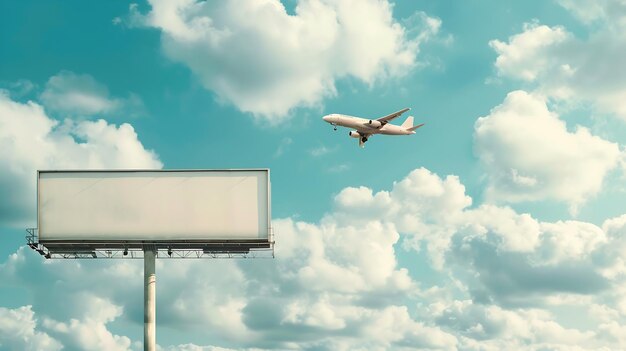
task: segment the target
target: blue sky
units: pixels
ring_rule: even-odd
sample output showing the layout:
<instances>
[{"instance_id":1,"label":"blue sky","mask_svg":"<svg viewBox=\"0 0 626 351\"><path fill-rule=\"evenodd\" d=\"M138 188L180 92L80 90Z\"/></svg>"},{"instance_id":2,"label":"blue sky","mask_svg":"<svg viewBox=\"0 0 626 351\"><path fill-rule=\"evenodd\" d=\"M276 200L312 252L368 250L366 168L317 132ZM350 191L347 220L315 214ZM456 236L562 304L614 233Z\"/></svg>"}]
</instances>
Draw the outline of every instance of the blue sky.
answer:
<instances>
[{"instance_id":1,"label":"blue sky","mask_svg":"<svg viewBox=\"0 0 626 351\"><path fill-rule=\"evenodd\" d=\"M36 226L34 189L36 169L135 168L271 168L272 212L276 238L276 259L260 261L158 261L158 343L162 350L415 350L572 350L618 349L624 344L626 303L624 250L626 246L625 160L626 126L626 74L622 67L626 51L626 4L620 0L487 1L273 0L201 2L152 0L147 2L21 1L0 4L0 327L0 350L138 350L142 348L141 261L46 261L25 247L24 228ZM411 137L374 136L363 150L341 128L336 132L320 118L332 112L377 118L405 107L424 127Z\"/></svg>"}]
</instances>

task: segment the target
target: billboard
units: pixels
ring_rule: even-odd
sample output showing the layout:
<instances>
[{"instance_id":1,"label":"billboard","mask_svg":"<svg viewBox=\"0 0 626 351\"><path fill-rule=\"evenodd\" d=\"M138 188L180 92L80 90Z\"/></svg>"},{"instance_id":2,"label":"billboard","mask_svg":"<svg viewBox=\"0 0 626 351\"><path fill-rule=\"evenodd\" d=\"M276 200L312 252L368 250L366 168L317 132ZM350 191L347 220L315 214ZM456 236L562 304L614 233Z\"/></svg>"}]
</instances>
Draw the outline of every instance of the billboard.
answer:
<instances>
[{"instance_id":1,"label":"billboard","mask_svg":"<svg viewBox=\"0 0 626 351\"><path fill-rule=\"evenodd\" d=\"M251 247L264 247L271 239L270 175L268 169L247 169L243 170L143 170L103 171L38 171L38 241L50 248L60 248L72 245L99 244L106 247L141 245L148 243L164 243L173 245L177 248L215 243L243 244L249 243Z\"/></svg>"}]
</instances>

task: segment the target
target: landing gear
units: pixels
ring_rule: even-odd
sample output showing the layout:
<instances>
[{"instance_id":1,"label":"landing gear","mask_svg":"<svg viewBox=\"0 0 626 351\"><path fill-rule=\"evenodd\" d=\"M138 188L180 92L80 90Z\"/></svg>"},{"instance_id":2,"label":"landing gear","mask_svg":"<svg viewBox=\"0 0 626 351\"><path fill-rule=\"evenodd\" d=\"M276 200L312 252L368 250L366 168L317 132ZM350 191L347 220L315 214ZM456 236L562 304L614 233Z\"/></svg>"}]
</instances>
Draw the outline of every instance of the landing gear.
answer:
<instances>
[{"instance_id":1,"label":"landing gear","mask_svg":"<svg viewBox=\"0 0 626 351\"><path fill-rule=\"evenodd\" d=\"M367 136L362 136L359 140L359 146L362 148L364 148L365 144L367 141L368 140Z\"/></svg>"},{"instance_id":2,"label":"landing gear","mask_svg":"<svg viewBox=\"0 0 626 351\"><path fill-rule=\"evenodd\" d=\"M332 124L333 126L334 131L337 131L337 127L336 124Z\"/></svg>"}]
</instances>

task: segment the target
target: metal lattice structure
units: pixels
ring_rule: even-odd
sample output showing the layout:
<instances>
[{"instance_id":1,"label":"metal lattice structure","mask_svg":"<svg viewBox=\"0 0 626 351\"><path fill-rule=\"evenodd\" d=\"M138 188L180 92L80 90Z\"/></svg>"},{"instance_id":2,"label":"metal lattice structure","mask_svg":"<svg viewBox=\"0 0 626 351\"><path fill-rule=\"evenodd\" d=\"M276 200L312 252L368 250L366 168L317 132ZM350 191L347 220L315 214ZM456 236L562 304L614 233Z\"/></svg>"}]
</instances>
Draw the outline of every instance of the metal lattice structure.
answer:
<instances>
[{"instance_id":1,"label":"metal lattice structure","mask_svg":"<svg viewBox=\"0 0 626 351\"><path fill-rule=\"evenodd\" d=\"M209 243L172 242L162 243L155 242L149 243L128 242L115 245L108 243L83 245L75 244L70 246L66 245L59 247L43 244L38 241L38 228L28 228L26 237L27 245L32 249L47 259L143 259L145 250L154 250L159 259L227 259L237 258L241 259L252 258L274 258L274 249L273 230L270 229L270 244L224 242L220 243L213 242Z\"/></svg>"}]
</instances>

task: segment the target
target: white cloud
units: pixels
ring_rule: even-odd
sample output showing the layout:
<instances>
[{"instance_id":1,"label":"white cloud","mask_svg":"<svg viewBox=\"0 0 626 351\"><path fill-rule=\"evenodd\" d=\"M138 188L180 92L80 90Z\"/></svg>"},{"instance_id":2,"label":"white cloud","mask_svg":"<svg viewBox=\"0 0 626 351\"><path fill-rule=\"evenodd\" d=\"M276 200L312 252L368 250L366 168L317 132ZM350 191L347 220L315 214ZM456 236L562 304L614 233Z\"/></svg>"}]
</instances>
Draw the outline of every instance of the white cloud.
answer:
<instances>
[{"instance_id":1,"label":"white cloud","mask_svg":"<svg viewBox=\"0 0 626 351\"><path fill-rule=\"evenodd\" d=\"M108 325L125 313L123 307L112 302L112 300L120 300L129 306L131 314L136 313L141 316L141 296L132 296L136 292L141 293L142 273L138 262L127 261L87 262L58 260L54 261L42 261L42 257L26 247L22 247L0 266L0 275L4 284L10 286L18 286L30 292L40 321L40 332L34 333L41 339L45 338L52 340L49 347L43 346L37 347L38 343L27 338L24 340L35 346L32 350L129 350L134 348L129 337L115 334L108 329ZM34 329L35 318L30 306L26 306L19 309L32 320L32 328L26 323L21 323L22 327ZM14 350L31 350L27 348L17 348ZM119 284L120 279L126 283Z\"/></svg>"},{"instance_id":2,"label":"white cloud","mask_svg":"<svg viewBox=\"0 0 626 351\"><path fill-rule=\"evenodd\" d=\"M410 296L417 287L404 268L398 268L394 247L400 236L391 225L375 221L350 225L340 224L330 217L319 224L296 222L289 219L273 221L280 237L275 260L249 262L217 261L210 263L195 261L159 261L157 268L160 283L159 297L162 307L158 317L169 327L189 331L202 326L229 343L267 348L325 348L335 337L340 337L348 350L360 345L368 349L387 348L404 343L451 349L455 338L433 326L424 325L412 319L405 307L394 301ZM54 261L41 265L40 256L23 248L0 267L2 281L38 291L41 283L49 287L43 293L34 295L38 306L56 298L72 299L76 308L61 310L49 305L41 312L51 316L47 328L67 344L80 345L88 329L99 332L92 338L128 346L128 339L116 340L104 326L121 311L115 306L130 307L129 313L136 314L141 296L135 296L141 283L141 271L136 262L104 262ZM93 312L80 311L87 304L92 304L98 323L94 324L85 318ZM25 278L37 270L46 280L42 282ZM99 294L96 298L85 299L84 294L85 286ZM113 283L121 280L129 282L122 287ZM360 338L378 330L376 337ZM62 284L48 284L52 281L62 281ZM384 326L380 320L389 320ZM311 330L304 334L297 331ZM196 277L212 277L203 280Z\"/></svg>"},{"instance_id":3,"label":"white cloud","mask_svg":"<svg viewBox=\"0 0 626 351\"><path fill-rule=\"evenodd\" d=\"M476 208L469 208L473 200L465 194L465 189L456 176L449 176L443 179L424 168L412 171L405 179L395 183L392 192L382 191L375 193L367 187L346 188L335 197L335 212L326 218L345 225L357 223L370 223L374 222L391 223L404 235L404 247L420 250L425 247L431 260L432 267L444 273L451 272L477 301L502 304L508 306L545 304L565 301L572 296L592 295L606 290L609 286L609 273L620 269L621 262L606 262L601 265L595 262L596 256L612 247L619 251L618 241L609 237L601 228L589 223L572 221L562 222L541 222L527 214L519 214L510 208L483 204ZM611 227L620 227L614 220Z\"/></svg>"},{"instance_id":4,"label":"white cloud","mask_svg":"<svg viewBox=\"0 0 626 351\"><path fill-rule=\"evenodd\" d=\"M391 225L374 220L358 224L340 224L330 217L324 220L321 226L301 222L283 221L275 221L275 225L280 231L283 243L277 254L304 261L298 265L290 268L300 284L316 291L353 293L379 291L387 291L393 294L399 291L406 291L411 288L413 283L405 269L398 269L393 246L399 240L399 235ZM378 257L375 261L370 259L371 255Z\"/></svg>"},{"instance_id":5,"label":"white cloud","mask_svg":"<svg viewBox=\"0 0 626 351\"><path fill-rule=\"evenodd\" d=\"M385 348L392 346L391 341L395 342L399 346L404 346L408 348L415 349L456 350L457 341L456 337L437 328L427 327L422 324L411 319L407 308L403 306L398 308L394 306L386 309L379 313L370 317L377 322L369 325L365 331L365 335L370 335L371 338L380 340Z\"/></svg>"},{"instance_id":6,"label":"white cloud","mask_svg":"<svg viewBox=\"0 0 626 351\"><path fill-rule=\"evenodd\" d=\"M228 340L237 340L242 343L248 343L255 339L255 333L249 330L243 321L243 310L246 306L247 298L246 292L250 283L246 281L246 277L234 261L224 260L207 263L203 262L185 260L180 262L174 261L157 262L158 280L164 284L159 286L159 299L164 307L159 312L159 316L171 327L179 329L193 329L200 325L213 331L215 335ZM198 279L198 277L212 277L209 279ZM186 289L179 289L183 285Z\"/></svg>"},{"instance_id":7,"label":"white cloud","mask_svg":"<svg viewBox=\"0 0 626 351\"><path fill-rule=\"evenodd\" d=\"M412 213L419 213L433 221L442 222L444 219L449 220L453 219L454 215L472 204L472 199L465 194L465 188L458 177L453 175L449 175L442 179L436 174L424 168L419 168L409 173L409 175L399 182L394 183L392 194L399 201L403 202L403 213L409 215Z\"/></svg>"},{"instance_id":8,"label":"white cloud","mask_svg":"<svg viewBox=\"0 0 626 351\"><path fill-rule=\"evenodd\" d=\"M78 305L85 309L83 317L80 319L71 318L69 322L59 322L52 319L44 319L43 324L48 331L58 337L65 347L87 351L94 350L129 351L131 346L131 341L128 337L115 335L108 330L106 324L113 321L122 314L123 310L121 307L114 305L109 301L90 294L81 294L77 300L73 300L73 303Z\"/></svg>"},{"instance_id":9,"label":"white cloud","mask_svg":"<svg viewBox=\"0 0 626 351\"><path fill-rule=\"evenodd\" d=\"M445 250L449 247L451 238L455 232L458 221L462 220L463 210L472 204L472 199L465 194L465 188L457 176L449 175L442 179L437 175L424 168L420 168L412 171L401 181L394 183L391 195L397 205L395 207L396 216L393 220L401 232L410 234L403 242L404 247L411 247L419 251L422 247L426 248L434 268L443 268Z\"/></svg>"},{"instance_id":10,"label":"white cloud","mask_svg":"<svg viewBox=\"0 0 626 351\"><path fill-rule=\"evenodd\" d=\"M103 120L74 122L70 120L60 122L48 116L41 105L31 101L26 103L17 102L0 92L0 168L4 169L0 177L0 192L4 195L0 202L0 221L22 226L34 225L35 178L37 169L109 169L132 168L161 168L162 164L155 153L144 148L132 126L128 124L117 126L110 124Z\"/></svg>"},{"instance_id":11,"label":"white cloud","mask_svg":"<svg viewBox=\"0 0 626 351\"><path fill-rule=\"evenodd\" d=\"M515 91L508 94L504 102L493 109L489 115L478 119L475 124L474 144L476 153L487 172L488 186L486 190L487 197L492 200L514 202L553 199L568 203L572 212L576 212L577 207L601 190L603 181L609 172L618 166L623 156L619 146L591 134L588 129L578 126L574 132L568 131L564 122L553 112L549 111L545 100L540 96L522 91Z\"/></svg>"},{"instance_id":12,"label":"white cloud","mask_svg":"<svg viewBox=\"0 0 626 351\"><path fill-rule=\"evenodd\" d=\"M626 260L620 252L626 249L626 214L619 217L606 220L601 227L606 234L607 239L603 246L601 253L594 256L594 260L603 268L602 271L604 275L610 278L622 278L626 277ZM622 313L626 315L626 292L623 292L623 297Z\"/></svg>"},{"instance_id":13,"label":"white cloud","mask_svg":"<svg viewBox=\"0 0 626 351\"><path fill-rule=\"evenodd\" d=\"M182 331L210 331L213 338L244 347L305 349L324 348L339 337L347 350L361 346L367 349L387 348L404 344L451 350L456 338L432 326L428 326L412 319L406 308L396 301L411 295L416 288L406 269L398 268L393 247L399 236L390 226L377 223L352 227L338 226L329 218L324 225L298 222L287 219L273 221L280 233L281 246L277 246L276 260L232 261L158 261L160 325ZM106 328L125 310L131 320L141 324L141 261L47 261L43 265L39 255L23 247L0 267L0 279L7 284L21 286L34 292L35 304L42 307L42 314L46 316L45 328L65 345L87 350L86 341L90 339L94 348L125 349L131 345L130 338L115 335ZM71 307L48 303L61 299L73 301ZM203 349L195 346L179 346L172 349ZM30 278L34 274L43 278L39 280ZM122 286L115 282L126 281Z\"/></svg>"},{"instance_id":14,"label":"white cloud","mask_svg":"<svg viewBox=\"0 0 626 351\"><path fill-rule=\"evenodd\" d=\"M584 23L589 24L600 21L607 21L610 25L621 26L626 25L626 3L621 0L598 0L594 1L576 0L556 0L559 4L570 11Z\"/></svg>"},{"instance_id":15,"label":"white cloud","mask_svg":"<svg viewBox=\"0 0 626 351\"><path fill-rule=\"evenodd\" d=\"M597 249L608 242L608 238L602 229L592 224L578 221L559 221L555 223L541 223L541 230L544 234L541 244L537 251L540 256L548 263L556 263L570 260L585 259L589 259L589 255Z\"/></svg>"},{"instance_id":16,"label":"white cloud","mask_svg":"<svg viewBox=\"0 0 626 351\"><path fill-rule=\"evenodd\" d=\"M503 309L497 306L477 304L469 300L455 300L442 303L436 303L426 307L424 313L432 314L441 325L447 325L461 335L460 340L460 350L501 350L505 349L526 350L583 350L596 349L601 343L594 339L596 335L593 331L582 331L572 328L567 328L554 321L555 316L540 309L522 309L514 311Z\"/></svg>"},{"instance_id":17,"label":"white cloud","mask_svg":"<svg viewBox=\"0 0 626 351\"><path fill-rule=\"evenodd\" d=\"M218 347L239 349L405 350L420 349L455 350L547 349L564 350L618 349L621 345L621 326L626 320L626 295L620 287L626 280L626 270L620 254L625 248L626 216L608 219L602 227L578 221L541 222L528 214L520 214L509 208L483 204L475 208L457 176L441 177L423 168L414 170L387 190L375 192L365 186L345 188L335 196L333 209L317 222L304 222L286 218L272 221L276 231L276 256L275 260L203 261L157 260L160 326L191 335L204 335L216 346L200 346L203 340L188 340L194 344L163 346L165 350L222 350ZM67 345L81 349L85 339L95 340L112 349L136 347L130 341L139 338L117 335L109 330L123 312L130 322L141 324L141 261L43 261L39 255L23 247L0 266L0 281L10 285L18 285L32 293L35 308L45 321L45 331ZM398 248L408 241L407 248L425 248L432 261L412 260L423 253L410 252L407 267L398 265ZM437 283L420 282L423 269L432 270ZM48 302L64 299L76 302L69 306L59 306ZM591 319L570 317L588 313Z\"/></svg>"},{"instance_id":18,"label":"white cloud","mask_svg":"<svg viewBox=\"0 0 626 351\"><path fill-rule=\"evenodd\" d=\"M8 309L0 306L0 346L3 350L18 351L30 351L47 350L54 351L63 349L63 345L43 331L37 331L37 321L32 310L32 306L25 306L14 309Z\"/></svg>"},{"instance_id":19,"label":"white cloud","mask_svg":"<svg viewBox=\"0 0 626 351\"><path fill-rule=\"evenodd\" d=\"M214 91L219 99L232 103L242 111L249 112L266 122L275 123L289 116L289 112L296 107L308 107L321 105L323 99L337 95L335 83L339 78L352 77L370 85L386 78L404 75L416 66L420 45L435 35L441 26L441 21L419 12L401 24L392 17L392 6L388 1L366 0L338 1L299 0L294 15L289 15L280 0L205 2L190 0L167 1L151 0L151 11L145 15L138 13L136 6L131 6L131 21L135 24L161 29L162 46L166 56L188 66L206 88Z\"/></svg>"},{"instance_id":20,"label":"white cloud","mask_svg":"<svg viewBox=\"0 0 626 351\"><path fill-rule=\"evenodd\" d=\"M461 226L466 228L467 232L462 239L466 242L474 238L479 238L482 240L492 240L499 250L519 252L533 252L537 247L539 243L539 238L541 234L539 222L527 214L518 214L510 208L505 208L487 205L484 205L476 209L468 211L465 213Z\"/></svg>"},{"instance_id":21,"label":"white cloud","mask_svg":"<svg viewBox=\"0 0 626 351\"><path fill-rule=\"evenodd\" d=\"M61 71L56 75L51 77L46 84L44 90L40 96L40 100L47 110L60 113L64 115L77 116L87 116L117 113L135 114L143 108L143 103L137 96L132 94L126 99L110 97L106 86L96 81L92 76L85 74L80 75L69 71Z\"/></svg>"},{"instance_id":22,"label":"white cloud","mask_svg":"<svg viewBox=\"0 0 626 351\"><path fill-rule=\"evenodd\" d=\"M611 284L609 279L602 275L601 268L590 257L598 252L600 245L583 245L582 255L574 257L571 242L586 236L574 232L568 233L575 238L565 241L564 248L556 249L549 249L549 245L554 244L553 240L555 228L549 227L565 225L557 223L553 224L537 223L533 218L527 218L527 224L540 230L535 233L528 233L531 238L534 234L534 247L520 246L510 246L505 240L516 243L527 243L527 232L511 226L498 226L498 222L511 222L511 219L495 216L490 219L481 214L486 208L482 207L467 213L468 221L476 220L478 224L471 225L458 231L452 239L446 255L447 268L453 271L455 276L462 280L473 300L478 303L499 305L507 308L559 304L571 297L592 296L608 291ZM524 216L511 212L507 215L520 218ZM492 211L489 211L491 215L498 215ZM585 226L578 226L578 231Z\"/></svg>"},{"instance_id":23,"label":"white cloud","mask_svg":"<svg viewBox=\"0 0 626 351\"><path fill-rule=\"evenodd\" d=\"M626 37L622 34L626 28L626 5L619 1L584 2L574 0L565 0L561 2L588 21L599 21L597 28L585 39L578 38L561 26L551 27L534 23L525 25L522 33L511 36L507 42L494 40L489 43L498 55L495 65L500 76L515 78L527 82L539 92L567 106L574 106L590 103L597 112L614 115L626 120L626 73L623 69L623 59L626 55Z\"/></svg>"},{"instance_id":24,"label":"white cloud","mask_svg":"<svg viewBox=\"0 0 626 351\"><path fill-rule=\"evenodd\" d=\"M509 38L509 42L505 43L498 40L491 41L490 45L498 54L495 65L500 75L509 76L528 81L534 81L547 70L553 69L554 64L551 59L550 54L554 44L561 44L571 38L564 28L560 27L551 28L544 25L530 24L524 24L524 33L515 35Z\"/></svg>"}]
</instances>

